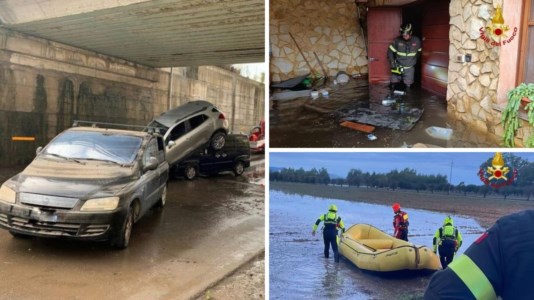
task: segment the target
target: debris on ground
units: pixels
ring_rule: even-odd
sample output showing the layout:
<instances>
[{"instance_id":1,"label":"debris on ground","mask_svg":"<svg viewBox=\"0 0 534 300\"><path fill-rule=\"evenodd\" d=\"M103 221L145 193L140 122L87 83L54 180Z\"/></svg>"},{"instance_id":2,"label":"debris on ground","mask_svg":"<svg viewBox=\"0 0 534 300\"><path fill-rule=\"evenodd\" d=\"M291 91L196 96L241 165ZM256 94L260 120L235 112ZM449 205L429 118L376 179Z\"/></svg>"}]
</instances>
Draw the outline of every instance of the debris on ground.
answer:
<instances>
[{"instance_id":1,"label":"debris on ground","mask_svg":"<svg viewBox=\"0 0 534 300\"><path fill-rule=\"evenodd\" d=\"M368 133L374 132L375 128L376 127L368 125L359 123L358 123L347 121L340 123L341 127L342 126L356 130Z\"/></svg>"},{"instance_id":2,"label":"debris on ground","mask_svg":"<svg viewBox=\"0 0 534 300\"><path fill-rule=\"evenodd\" d=\"M425 131L431 136L435 138L441 139L448 140L452 137L453 131L453 130L449 128L445 128L434 126L433 126L426 128L426 130Z\"/></svg>"}]
</instances>

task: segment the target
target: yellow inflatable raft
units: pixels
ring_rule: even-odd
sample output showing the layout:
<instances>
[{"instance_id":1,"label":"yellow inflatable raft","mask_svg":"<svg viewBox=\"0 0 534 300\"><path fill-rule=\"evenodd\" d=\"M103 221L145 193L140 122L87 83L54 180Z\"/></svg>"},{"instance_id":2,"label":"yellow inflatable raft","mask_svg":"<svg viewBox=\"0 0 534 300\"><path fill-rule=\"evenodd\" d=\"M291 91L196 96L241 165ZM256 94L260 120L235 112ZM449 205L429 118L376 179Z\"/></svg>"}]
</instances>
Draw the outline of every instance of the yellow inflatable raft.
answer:
<instances>
[{"instance_id":1,"label":"yellow inflatable raft","mask_svg":"<svg viewBox=\"0 0 534 300\"><path fill-rule=\"evenodd\" d=\"M341 237L339 244L339 253L354 263L358 268L367 270L376 271L423 270L423 269L434 270L441 269L441 264L438 256L432 250L425 246L417 246L411 243L397 239L378 229L370 225L364 224L357 224L350 227Z\"/></svg>"}]
</instances>

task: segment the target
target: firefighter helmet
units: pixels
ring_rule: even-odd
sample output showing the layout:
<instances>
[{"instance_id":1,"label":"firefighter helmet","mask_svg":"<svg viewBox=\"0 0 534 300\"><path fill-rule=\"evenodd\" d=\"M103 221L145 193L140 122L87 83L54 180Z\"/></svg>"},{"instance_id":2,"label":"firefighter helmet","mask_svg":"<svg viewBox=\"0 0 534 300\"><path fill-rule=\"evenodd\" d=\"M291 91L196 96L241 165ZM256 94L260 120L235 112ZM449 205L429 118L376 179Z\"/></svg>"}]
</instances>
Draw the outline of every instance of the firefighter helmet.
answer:
<instances>
[{"instance_id":1,"label":"firefighter helmet","mask_svg":"<svg viewBox=\"0 0 534 300\"><path fill-rule=\"evenodd\" d=\"M396 212L400 211L401 207L399 203L394 203L392 206L393 211Z\"/></svg>"},{"instance_id":2,"label":"firefighter helmet","mask_svg":"<svg viewBox=\"0 0 534 300\"><path fill-rule=\"evenodd\" d=\"M412 25L409 23L406 24L400 27L400 32L403 34L407 34L411 35L412 33Z\"/></svg>"},{"instance_id":3,"label":"firefighter helmet","mask_svg":"<svg viewBox=\"0 0 534 300\"><path fill-rule=\"evenodd\" d=\"M337 206L333 204L329 206L329 211L333 212L337 212Z\"/></svg>"}]
</instances>

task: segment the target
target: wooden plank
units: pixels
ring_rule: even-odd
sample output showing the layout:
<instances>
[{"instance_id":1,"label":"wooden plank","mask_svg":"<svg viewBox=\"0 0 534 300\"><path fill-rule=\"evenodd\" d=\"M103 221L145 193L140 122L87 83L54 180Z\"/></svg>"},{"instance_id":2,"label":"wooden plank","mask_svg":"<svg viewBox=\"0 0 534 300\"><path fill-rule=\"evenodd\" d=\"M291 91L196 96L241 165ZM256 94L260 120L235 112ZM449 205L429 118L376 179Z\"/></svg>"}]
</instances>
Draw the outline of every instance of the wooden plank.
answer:
<instances>
[{"instance_id":1,"label":"wooden plank","mask_svg":"<svg viewBox=\"0 0 534 300\"><path fill-rule=\"evenodd\" d=\"M345 127L360 131L364 132L369 133L373 132L375 129L375 127L373 126L347 121L345 121L340 124L340 125Z\"/></svg>"}]
</instances>

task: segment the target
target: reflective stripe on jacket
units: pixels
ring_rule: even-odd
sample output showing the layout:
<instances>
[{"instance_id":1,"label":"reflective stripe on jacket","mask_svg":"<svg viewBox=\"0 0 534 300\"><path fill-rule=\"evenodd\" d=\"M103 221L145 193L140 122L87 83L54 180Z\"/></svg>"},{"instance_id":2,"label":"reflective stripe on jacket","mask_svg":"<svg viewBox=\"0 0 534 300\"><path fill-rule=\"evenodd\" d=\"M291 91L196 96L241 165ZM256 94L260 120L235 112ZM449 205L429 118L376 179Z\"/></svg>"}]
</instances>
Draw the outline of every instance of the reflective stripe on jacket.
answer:
<instances>
[{"instance_id":1,"label":"reflective stripe on jacket","mask_svg":"<svg viewBox=\"0 0 534 300\"><path fill-rule=\"evenodd\" d=\"M329 212L320 216L317 220L313 226L313 231L316 231L318 226L321 222L324 222L325 228L325 230L333 230L339 228L344 232L345 230L344 222L342 221L341 217L337 216L337 214L329 211Z\"/></svg>"},{"instance_id":2,"label":"reflective stripe on jacket","mask_svg":"<svg viewBox=\"0 0 534 300\"><path fill-rule=\"evenodd\" d=\"M534 299L534 277L532 273L534 266L534 215L534 210L526 210L521 212L502 217L485 233L481 236L466 250L464 254L453 261L446 269L437 272L433 275L425 292L424 299L496 299L497 295L504 299Z\"/></svg>"}]
</instances>

